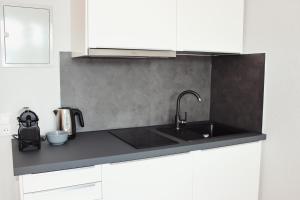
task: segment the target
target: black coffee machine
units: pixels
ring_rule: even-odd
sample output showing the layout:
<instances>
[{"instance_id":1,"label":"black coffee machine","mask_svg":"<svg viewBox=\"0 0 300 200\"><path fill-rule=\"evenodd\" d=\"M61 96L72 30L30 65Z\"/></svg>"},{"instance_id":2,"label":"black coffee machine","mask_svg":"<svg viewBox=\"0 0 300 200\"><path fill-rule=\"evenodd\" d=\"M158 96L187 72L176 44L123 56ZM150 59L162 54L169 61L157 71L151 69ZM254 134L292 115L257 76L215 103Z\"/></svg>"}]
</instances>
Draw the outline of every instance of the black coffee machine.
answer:
<instances>
[{"instance_id":1,"label":"black coffee machine","mask_svg":"<svg viewBox=\"0 0 300 200\"><path fill-rule=\"evenodd\" d=\"M38 150L41 148L41 142L40 129L38 125L39 118L38 117L35 113L27 108L25 108L21 115L17 118L19 123L18 136L17 138L18 140L19 151L23 151Z\"/></svg>"}]
</instances>

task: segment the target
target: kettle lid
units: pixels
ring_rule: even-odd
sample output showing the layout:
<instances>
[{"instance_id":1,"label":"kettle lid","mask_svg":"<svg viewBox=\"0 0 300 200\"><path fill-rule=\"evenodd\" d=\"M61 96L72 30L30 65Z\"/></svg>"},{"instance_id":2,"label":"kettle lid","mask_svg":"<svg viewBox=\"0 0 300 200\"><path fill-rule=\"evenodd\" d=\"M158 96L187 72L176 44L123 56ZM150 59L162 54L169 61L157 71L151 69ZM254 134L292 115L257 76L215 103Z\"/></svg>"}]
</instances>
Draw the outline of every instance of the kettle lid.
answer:
<instances>
[{"instance_id":1,"label":"kettle lid","mask_svg":"<svg viewBox=\"0 0 300 200\"><path fill-rule=\"evenodd\" d=\"M63 107L58 108L58 110L63 110L64 109L68 110L72 110L73 108L67 106L63 106Z\"/></svg>"}]
</instances>

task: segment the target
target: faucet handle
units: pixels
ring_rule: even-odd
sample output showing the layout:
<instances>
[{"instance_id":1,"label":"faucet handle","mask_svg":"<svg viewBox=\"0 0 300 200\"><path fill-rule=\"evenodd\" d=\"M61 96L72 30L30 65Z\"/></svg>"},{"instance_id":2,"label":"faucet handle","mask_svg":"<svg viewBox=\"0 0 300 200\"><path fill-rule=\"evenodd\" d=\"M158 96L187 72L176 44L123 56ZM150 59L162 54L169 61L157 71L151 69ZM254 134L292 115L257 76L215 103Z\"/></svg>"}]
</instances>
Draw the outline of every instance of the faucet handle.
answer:
<instances>
[{"instance_id":1,"label":"faucet handle","mask_svg":"<svg viewBox=\"0 0 300 200\"><path fill-rule=\"evenodd\" d=\"M187 121L187 112L185 112L185 115L183 121L182 119L182 123L186 123Z\"/></svg>"}]
</instances>

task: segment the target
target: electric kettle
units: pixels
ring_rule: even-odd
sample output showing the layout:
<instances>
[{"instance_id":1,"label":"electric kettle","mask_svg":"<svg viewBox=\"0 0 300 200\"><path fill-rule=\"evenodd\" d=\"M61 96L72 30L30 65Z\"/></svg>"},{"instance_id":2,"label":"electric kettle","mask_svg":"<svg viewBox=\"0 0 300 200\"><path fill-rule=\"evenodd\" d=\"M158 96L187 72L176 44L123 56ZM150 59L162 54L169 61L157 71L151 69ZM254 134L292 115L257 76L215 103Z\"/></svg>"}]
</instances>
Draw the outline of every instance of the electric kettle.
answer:
<instances>
[{"instance_id":1,"label":"electric kettle","mask_svg":"<svg viewBox=\"0 0 300 200\"><path fill-rule=\"evenodd\" d=\"M57 130L64 131L68 132L69 135L69 139L74 139L76 135L76 124L75 119L77 115L81 127L84 127L84 122L82 113L79 109L67 107L61 107L63 108L59 108L53 111L56 117Z\"/></svg>"}]
</instances>

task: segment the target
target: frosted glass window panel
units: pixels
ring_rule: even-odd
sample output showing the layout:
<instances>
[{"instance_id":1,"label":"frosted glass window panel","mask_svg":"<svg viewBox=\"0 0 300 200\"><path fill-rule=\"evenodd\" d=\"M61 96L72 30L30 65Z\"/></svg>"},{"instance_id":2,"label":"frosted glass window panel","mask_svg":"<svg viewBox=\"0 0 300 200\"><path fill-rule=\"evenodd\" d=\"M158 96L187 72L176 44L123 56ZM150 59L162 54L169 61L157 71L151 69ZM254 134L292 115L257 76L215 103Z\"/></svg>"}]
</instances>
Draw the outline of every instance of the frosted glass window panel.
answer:
<instances>
[{"instance_id":1,"label":"frosted glass window panel","mask_svg":"<svg viewBox=\"0 0 300 200\"><path fill-rule=\"evenodd\" d=\"M5 64L50 64L50 9L38 8L23 7L11 6L4 6L3 10L4 18L4 38Z\"/></svg>"}]
</instances>

